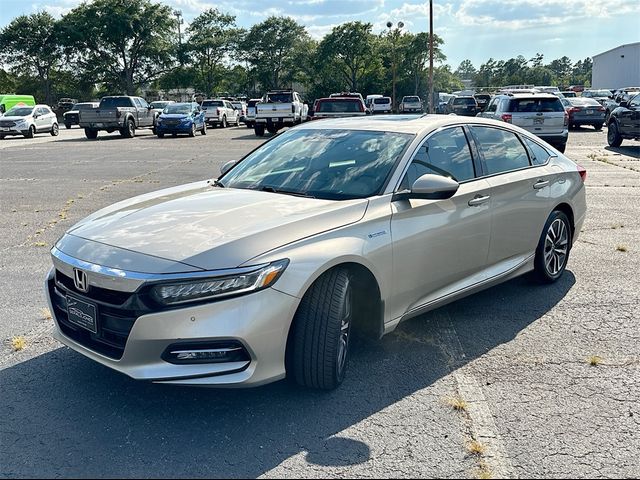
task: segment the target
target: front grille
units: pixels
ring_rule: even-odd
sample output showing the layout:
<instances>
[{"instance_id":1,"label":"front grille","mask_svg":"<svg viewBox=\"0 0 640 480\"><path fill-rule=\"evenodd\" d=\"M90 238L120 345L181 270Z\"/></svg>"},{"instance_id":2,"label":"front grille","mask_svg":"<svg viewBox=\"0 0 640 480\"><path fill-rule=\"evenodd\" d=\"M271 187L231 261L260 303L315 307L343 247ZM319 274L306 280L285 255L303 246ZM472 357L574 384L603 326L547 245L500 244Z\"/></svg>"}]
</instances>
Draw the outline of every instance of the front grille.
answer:
<instances>
[{"instance_id":1,"label":"front grille","mask_svg":"<svg viewBox=\"0 0 640 480\"><path fill-rule=\"evenodd\" d=\"M5 120L6 121L0 121L0 127L14 127L16 124L17 123L13 121L9 121Z\"/></svg>"},{"instance_id":2,"label":"front grille","mask_svg":"<svg viewBox=\"0 0 640 480\"><path fill-rule=\"evenodd\" d=\"M163 124L167 126L175 126L179 125L180 121L178 120L167 120L163 121Z\"/></svg>"},{"instance_id":3,"label":"front grille","mask_svg":"<svg viewBox=\"0 0 640 480\"><path fill-rule=\"evenodd\" d=\"M88 293L81 293L75 287L71 278L56 270L55 276L47 283L55 317L58 321L61 331L67 336L83 346L115 360L122 358L127 340L131 330L137 318L158 309L153 307L152 300L144 294L122 292L91 286ZM97 315L97 333L91 332L80 327L69 321L67 311L67 294L71 294L96 305Z\"/></svg>"}]
</instances>

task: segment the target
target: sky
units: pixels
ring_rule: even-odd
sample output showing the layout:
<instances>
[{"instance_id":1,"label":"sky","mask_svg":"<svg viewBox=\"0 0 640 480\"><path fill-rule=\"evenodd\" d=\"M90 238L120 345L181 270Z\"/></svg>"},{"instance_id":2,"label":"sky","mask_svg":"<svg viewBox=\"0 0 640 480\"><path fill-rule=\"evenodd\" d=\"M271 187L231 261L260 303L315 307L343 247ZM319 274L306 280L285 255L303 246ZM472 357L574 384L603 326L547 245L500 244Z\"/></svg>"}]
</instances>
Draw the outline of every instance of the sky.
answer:
<instances>
[{"instance_id":1,"label":"sky","mask_svg":"<svg viewBox=\"0 0 640 480\"><path fill-rule=\"evenodd\" d=\"M538 52L544 54L545 63L565 55L575 61L586 58L621 45L640 41L640 0L527 0L434 0L434 32L444 39L443 51L447 57L446 62L455 70L462 60L470 59L476 67L491 57L498 61L522 55L529 60ZM428 31L428 3L399 0L275 0L268 1L238 0L164 0L160 2L182 11L184 18L187 23L204 10L214 8L235 15L239 26L248 28L271 15L288 15L305 26L313 37L319 39L340 23L357 20L373 23L375 33L385 30L387 21L404 23L404 29L414 33ZM0 0L0 29L18 15L45 10L59 18L82 0L46 0L39 2L24 0Z\"/></svg>"}]
</instances>

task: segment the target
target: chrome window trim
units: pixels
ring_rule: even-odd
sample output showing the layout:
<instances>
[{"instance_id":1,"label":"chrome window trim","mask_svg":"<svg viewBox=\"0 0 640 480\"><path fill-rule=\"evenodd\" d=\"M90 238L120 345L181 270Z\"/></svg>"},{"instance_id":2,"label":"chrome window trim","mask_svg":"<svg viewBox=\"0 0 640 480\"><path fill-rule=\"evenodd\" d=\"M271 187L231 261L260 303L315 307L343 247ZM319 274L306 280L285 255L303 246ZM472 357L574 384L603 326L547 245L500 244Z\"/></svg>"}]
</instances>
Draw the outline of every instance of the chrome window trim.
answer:
<instances>
[{"instance_id":1,"label":"chrome window trim","mask_svg":"<svg viewBox=\"0 0 640 480\"><path fill-rule=\"evenodd\" d=\"M70 256L53 246L51 253L55 268L73 279L73 269L77 268L88 272L88 285L111 290L132 293L136 291L145 284L170 281L194 280L239 275L253 272L266 267L268 263L239 268L215 270L206 270L191 272L165 274L136 272L113 268L88 262Z\"/></svg>"}]
</instances>

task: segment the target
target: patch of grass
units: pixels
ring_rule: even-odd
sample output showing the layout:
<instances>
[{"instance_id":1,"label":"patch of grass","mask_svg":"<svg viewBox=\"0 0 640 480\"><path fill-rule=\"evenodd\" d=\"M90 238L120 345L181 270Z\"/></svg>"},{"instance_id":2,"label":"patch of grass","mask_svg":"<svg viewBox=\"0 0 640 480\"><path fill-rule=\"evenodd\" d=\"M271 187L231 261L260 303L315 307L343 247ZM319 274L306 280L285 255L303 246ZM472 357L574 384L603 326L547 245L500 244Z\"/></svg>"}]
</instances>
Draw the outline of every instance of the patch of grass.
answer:
<instances>
[{"instance_id":1,"label":"patch of grass","mask_svg":"<svg viewBox=\"0 0 640 480\"><path fill-rule=\"evenodd\" d=\"M616 248L616 250L622 252L626 252L628 251L628 247L624 245L617 245Z\"/></svg>"},{"instance_id":2,"label":"patch of grass","mask_svg":"<svg viewBox=\"0 0 640 480\"><path fill-rule=\"evenodd\" d=\"M602 357L595 355L588 357L588 363L592 366L598 366L602 361Z\"/></svg>"},{"instance_id":3,"label":"patch of grass","mask_svg":"<svg viewBox=\"0 0 640 480\"><path fill-rule=\"evenodd\" d=\"M610 227L612 229L624 228L624 225L621 225L615 224Z\"/></svg>"},{"instance_id":4,"label":"patch of grass","mask_svg":"<svg viewBox=\"0 0 640 480\"><path fill-rule=\"evenodd\" d=\"M445 398L445 403L455 410L461 412L466 410L468 406L467 402L462 398L460 396L456 396L454 397L449 397Z\"/></svg>"},{"instance_id":5,"label":"patch of grass","mask_svg":"<svg viewBox=\"0 0 640 480\"><path fill-rule=\"evenodd\" d=\"M11 344L14 351L19 351L23 350L26 346L26 340L24 337L20 336L14 336L11 341Z\"/></svg>"},{"instance_id":6,"label":"patch of grass","mask_svg":"<svg viewBox=\"0 0 640 480\"><path fill-rule=\"evenodd\" d=\"M486 450L486 446L476 440L472 440L471 442L467 444L467 449L472 455L481 456Z\"/></svg>"},{"instance_id":7,"label":"patch of grass","mask_svg":"<svg viewBox=\"0 0 640 480\"><path fill-rule=\"evenodd\" d=\"M43 307L40 311L43 319L46 320L52 320L52 314L49 308Z\"/></svg>"},{"instance_id":8,"label":"patch of grass","mask_svg":"<svg viewBox=\"0 0 640 480\"><path fill-rule=\"evenodd\" d=\"M493 478L493 475L489 466L484 462L480 462L479 468L478 469L475 473L476 478L481 479L489 479Z\"/></svg>"},{"instance_id":9,"label":"patch of grass","mask_svg":"<svg viewBox=\"0 0 640 480\"><path fill-rule=\"evenodd\" d=\"M46 247L47 245L47 243L45 242L36 242L32 245L39 247Z\"/></svg>"}]
</instances>

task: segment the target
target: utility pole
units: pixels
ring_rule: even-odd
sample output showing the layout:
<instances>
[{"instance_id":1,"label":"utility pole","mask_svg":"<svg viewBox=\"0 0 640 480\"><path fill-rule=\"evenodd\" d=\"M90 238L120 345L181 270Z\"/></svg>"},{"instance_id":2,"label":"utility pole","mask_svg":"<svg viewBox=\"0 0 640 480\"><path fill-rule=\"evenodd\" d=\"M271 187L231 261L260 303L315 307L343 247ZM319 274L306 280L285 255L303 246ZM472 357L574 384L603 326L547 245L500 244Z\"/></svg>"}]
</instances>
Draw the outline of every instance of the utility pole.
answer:
<instances>
[{"instance_id":1,"label":"utility pole","mask_svg":"<svg viewBox=\"0 0 640 480\"><path fill-rule=\"evenodd\" d=\"M393 50L392 53L392 112L396 107L396 81L397 63L396 65L397 57L397 43L400 32L400 30L404 27L404 23L400 21L397 23L397 27L392 32L391 28L393 25L391 21L387 22L387 26L390 30L389 29L389 33L392 39Z\"/></svg>"},{"instance_id":2,"label":"utility pole","mask_svg":"<svg viewBox=\"0 0 640 480\"><path fill-rule=\"evenodd\" d=\"M174 12L173 12L176 17L177 21L178 33L178 39L179 43L178 48L178 59L181 66L183 64L183 60L181 40L181 25L183 24L182 13L180 10L174 10Z\"/></svg>"},{"instance_id":3,"label":"utility pole","mask_svg":"<svg viewBox=\"0 0 640 480\"><path fill-rule=\"evenodd\" d=\"M429 60L430 64L429 71L429 113L432 114L434 113L433 103L434 99L433 74L433 54L434 56L433 47L433 0L429 0Z\"/></svg>"}]
</instances>

